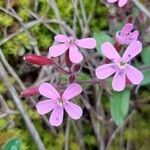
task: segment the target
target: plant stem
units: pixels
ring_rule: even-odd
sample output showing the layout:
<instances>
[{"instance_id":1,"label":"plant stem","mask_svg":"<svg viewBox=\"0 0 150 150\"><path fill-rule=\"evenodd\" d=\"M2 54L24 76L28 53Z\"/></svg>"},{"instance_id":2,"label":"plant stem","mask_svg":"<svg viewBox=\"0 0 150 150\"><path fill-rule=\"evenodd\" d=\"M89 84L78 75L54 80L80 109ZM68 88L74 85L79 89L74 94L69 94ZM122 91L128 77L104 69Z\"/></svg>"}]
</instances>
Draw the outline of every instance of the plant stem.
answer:
<instances>
[{"instance_id":1,"label":"plant stem","mask_svg":"<svg viewBox=\"0 0 150 150\"><path fill-rule=\"evenodd\" d=\"M29 118L24 108L23 107L23 106L19 97L14 87L10 82L8 78L7 72L6 71L3 66L1 62L0 63L0 77L6 86L9 92L12 97L12 98L16 105L18 109L19 110L22 117L26 124L28 129L34 140L38 148L38 150L45 150L45 147L43 143L40 138L39 134L35 127Z\"/></svg>"}]
</instances>

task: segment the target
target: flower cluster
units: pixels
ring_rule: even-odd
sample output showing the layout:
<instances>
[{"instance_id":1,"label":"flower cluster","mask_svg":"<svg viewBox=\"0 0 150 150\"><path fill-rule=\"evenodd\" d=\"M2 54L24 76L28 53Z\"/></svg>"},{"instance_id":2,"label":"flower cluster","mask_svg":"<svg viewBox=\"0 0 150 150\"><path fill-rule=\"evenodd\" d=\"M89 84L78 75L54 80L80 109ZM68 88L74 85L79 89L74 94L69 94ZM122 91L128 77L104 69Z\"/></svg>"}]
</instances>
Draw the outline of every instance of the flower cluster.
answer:
<instances>
[{"instance_id":1,"label":"flower cluster","mask_svg":"<svg viewBox=\"0 0 150 150\"><path fill-rule=\"evenodd\" d=\"M143 79L143 74L137 69L130 64L132 59L139 54L142 50L142 44L139 40L138 42L137 39L139 34L138 31L131 32L132 28L133 30L133 25L131 24L126 24L122 29L121 31L117 32L116 35L117 42L125 45L129 45L124 53L122 57L119 54L115 48L110 42L106 42L101 45L101 49L103 54L111 61L111 63L100 66L96 68L95 73L98 79L105 79L115 73L112 83L112 86L115 91L120 91L124 90L126 83L126 78L133 84L135 85L140 84L140 83Z\"/></svg>"},{"instance_id":2,"label":"flower cluster","mask_svg":"<svg viewBox=\"0 0 150 150\"><path fill-rule=\"evenodd\" d=\"M69 84L65 90L63 86L63 92L57 87L49 83L42 83L39 87L35 87L29 88L22 92L20 96L33 96L39 94L47 98L39 102L36 105L37 112L42 115L46 114L51 112L51 117L50 115L49 123L54 126L58 126L62 124L64 113L64 109L72 119L78 119L82 116L83 112L81 107L70 101L75 97L82 93L82 88L80 84L75 83L75 75L62 68L55 62L53 58L60 56L64 54L68 56L69 62L74 64L74 71L79 71L81 66L78 64L83 60L83 56L80 51L80 48L89 49L94 49L96 46L96 39L92 38L77 39L73 37L59 34L54 37L56 44L50 47L48 57L45 57L31 54L24 56L24 60L36 65L56 65L56 67L68 75L69 75ZM106 42L101 45L101 50L104 55L110 62L109 64L105 64L100 66L96 68L95 73L97 78L101 80L105 79L115 74L112 83L112 88L116 91L121 91L125 88L126 84L126 79L128 79L131 83L136 85L140 83L143 79L143 74L138 70L130 64L132 59L139 54L142 50L142 43L136 39L138 39L139 33L137 30L133 31L133 25L128 23L121 30L116 33L116 41L121 49L123 45L128 46L122 57L119 54L120 48L119 50L109 42ZM119 0L119 5L123 4L127 1ZM72 65L67 64L68 60L67 59L66 64L68 67ZM114 2L116 1L108 0L110 2Z\"/></svg>"},{"instance_id":3,"label":"flower cluster","mask_svg":"<svg viewBox=\"0 0 150 150\"><path fill-rule=\"evenodd\" d=\"M37 103L36 107L39 114L45 114L51 111L52 111L51 116L49 121L51 125L56 126L57 126L61 125L63 120L64 110L65 109L69 116L73 119L79 119L82 115L82 109L77 105L71 102L70 100L81 93L82 91L82 87L79 85L75 83L69 85L65 91L64 91L62 95L58 93L58 92L51 84L47 83L42 83L39 88L39 91L42 96L49 98L47 99L42 101L38 103Z\"/></svg>"},{"instance_id":4,"label":"flower cluster","mask_svg":"<svg viewBox=\"0 0 150 150\"><path fill-rule=\"evenodd\" d=\"M54 38L56 42L58 42L60 43L49 48L49 55L52 57L57 57L61 55L67 51L69 48L69 57L71 62L74 63L80 63L83 59L83 57L78 48L78 47L88 49L92 49L96 47L96 43L95 39L91 38L79 39L81 40L76 39L73 37L67 37L69 36L58 34L60 35L56 35L55 38Z\"/></svg>"}]
</instances>

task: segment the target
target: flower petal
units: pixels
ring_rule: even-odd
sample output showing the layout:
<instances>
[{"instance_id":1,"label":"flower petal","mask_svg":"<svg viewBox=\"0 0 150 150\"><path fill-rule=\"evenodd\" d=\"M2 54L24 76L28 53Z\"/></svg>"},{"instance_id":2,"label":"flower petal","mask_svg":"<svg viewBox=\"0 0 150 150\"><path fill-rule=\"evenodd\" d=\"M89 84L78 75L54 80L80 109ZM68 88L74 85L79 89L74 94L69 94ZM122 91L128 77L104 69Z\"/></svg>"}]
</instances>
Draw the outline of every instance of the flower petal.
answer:
<instances>
[{"instance_id":1,"label":"flower petal","mask_svg":"<svg viewBox=\"0 0 150 150\"><path fill-rule=\"evenodd\" d=\"M49 49L49 55L52 57L57 57L61 55L65 52L66 52L69 47L69 45L65 43L64 44L60 44L51 46Z\"/></svg>"},{"instance_id":2,"label":"flower petal","mask_svg":"<svg viewBox=\"0 0 150 150\"><path fill-rule=\"evenodd\" d=\"M91 49L95 48L96 46L96 40L93 38L86 38L84 39L76 40L76 45L82 48Z\"/></svg>"},{"instance_id":3,"label":"flower petal","mask_svg":"<svg viewBox=\"0 0 150 150\"><path fill-rule=\"evenodd\" d=\"M62 123L63 119L64 111L63 107L57 106L56 106L52 112L50 118L49 122L50 122L51 125L56 126L60 126Z\"/></svg>"},{"instance_id":4,"label":"flower petal","mask_svg":"<svg viewBox=\"0 0 150 150\"><path fill-rule=\"evenodd\" d=\"M142 51L142 43L139 41L133 41L127 48L124 54L123 55L122 59L126 61L127 63L129 61L137 55Z\"/></svg>"},{"instance_id":5,"label":"flower petal","mask_svg":"<svg viewBox=\"0 0 150 150\"><path fill-rule=\"evenodd\" d=\"M119 0L118 6L121 7L123 7L127 2L127 0Z\"/></svg>"},{"instance_id":6,"label":"flower petal","mask_svg":"<svg viewBox=\"0 0 150 150\"><path fill-rule=\"evenodd\" d=\"M133 40L137 40L137 39L139 35L139 31L136 30L130 34Z\"/></svg>"},{"instance_id":7,"label":"flower petal","mask_svg":"<svg viewBox=\"0 0 150 150\"><path fill-rule=\"evenodd\" d=\"M71 102L67 101L64 105L64 107L66 111L71 118L76 120L80 118L82 116L83 112L81 108L82 107L80 107L77 105Z\"/></svg>"},{"instance_id":8,"label":"flower petal","mask_svg":"<svg viewBox=\"0 0 150 150\"><path fill-rule=\"evenodd\" d=\"M136 85L141 83L140 82L144 79L142 78L144 78L142 72L139 71L139 70L132 66L128 64L126 68L125 72L129 80L134 84Z\"/></svg>"},{"instance_id":9,"label":"flower petal","mask_svg":"<svg viewBox=\"0 0 150 150\"><path fill-rule=\"evenodd\" d=\"M79 84L75 83L71 83L73 84L70 84L64 92L62 96L62 99L67 100L69 100L78 95L82 92L82 88Z\"/></svg>"},{"instance_id":10,"label":"flower petal","mask_svg":"<svg viewBox=\"0 0 150 150\"><path fill-rule=\"evenodd\" d=\"M54 39L55 41L60 42L67 42L69 39L69 37L65 35L61 34L59 34L55 36Z\"/></svg>"},{"instance_id":11,"label":"flower petal","mask_svg":"<svg viewBox=\"0 0 150 150\"><path fill-rule=\"evenodd\" d=\"M52 100L43 100L45 101L38 102L36 105L37 112L42 115L43 115L49 112L54 109L55 105L55 102Z\"/></svg>"},{"instance_id":12,"label":"flower petal","mask_svg":"<svg viewBox=\"0 0 150 150\"><path fill-rule=\"evenodd\" d=\"M114 78L113 79L112 86L115 91L122 91L125 87L125 73L122 69L122 71L120 70L116 72Z\"/></svg>"},{"instance_id":13,"label":"flower petal","mask_svg":"<svg viewBox=\"0 0 150 150\"><path fill-rule=\"evenodd\" d=\"M133 24L129 23L125 24L127 25L124 25L121 31L122 36L123 35L126 35L130 33L133 28Z\"/></svg>"},{"instance_id":14,"label":"flower petal","mask_svg":"<svg viewBox=\"0 0 150 150\"><path fill-rule=\"evenodd\" d=\"M76 63L80 63L83 59L83 57L81 53L79 51L77 47L78 46L71 46L69 50L69 55L70 61L76 64Z\"/></svg>"},{"instance_id":15,"label":"flower petal","mask_svg":"<svg viewBox=\"0 0 150 150\"><path fill-rule=\"evenodd\" d=\"M105 64L96 68L95 73L98 79L104 79L110 76L115 72L117 71L115 70L117 69L113 68L114 64Z\"/></svg>"},{"instance_id":16,"label":"flower petal","mask_svg":"<svg viewBox=\"0 0 150 150\"><path fill-rule=\"evenodd\" d=\"M117 0L106 0L110 3L113 3L119 1Z\"/></svg>"},{"instance_id":17,"label":"flower petal","mask_svg":"<svg viewBox=\"0 0 150 150\"><path fill-rule=\"evenodd\" d=\"M52 99L55 100L60 98L60 95L57 91L51 84L47 83L42 83L39 88L39 93L44 96Z\"/></svg>"},{"instance_id":18,"label":"flower petal","mask_svg":"<svg viewBox=\"0 0 150 150\"><path fill-rule=\"evenodd\" d=\"M112 60L117 59L121 59L120 55L118 53L114 47L110 42L106 42L102 44L101 47L102 52L108 59Z\"/></svg>"}]
</instances>

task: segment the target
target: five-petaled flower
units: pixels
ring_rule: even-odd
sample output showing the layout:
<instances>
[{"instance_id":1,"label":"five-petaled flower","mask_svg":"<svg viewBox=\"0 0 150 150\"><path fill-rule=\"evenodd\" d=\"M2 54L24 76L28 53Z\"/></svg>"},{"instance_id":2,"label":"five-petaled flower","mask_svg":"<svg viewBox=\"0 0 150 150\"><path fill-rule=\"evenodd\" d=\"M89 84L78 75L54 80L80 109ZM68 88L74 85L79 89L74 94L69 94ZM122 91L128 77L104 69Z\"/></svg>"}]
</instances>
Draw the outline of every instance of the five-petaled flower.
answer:
<instances>
[{"instance_id":1,"label":"five-petaled flower","mask_svg":"<svg viewBox=\"0 0 150 150\"><path fill-rule=\"evenodd\" d=\"M39 93L44 96L48 98L48 99L42 101L37 103L36 107L39 114L45 114L51 111L52 111L49 122L50 122L50 124L54 126L58 126L62 124L64 113L64 109L65 109L69 116L74 119L79 119L82 115L82 109L77 105L71 102L70 100L81 93L82 91L82 87L79 85L75 83L70 84L67 88L62 95L57 92L57 91L51 84L47 83L42 83L39 88Z\"/></svg>"},{"instance_id":2,"label":"five-petaled flower","mask_svg":"<svg viewBox=\"0 0 150 150\"><path fill-rule=\"evenodd\" d=\"M115 73L112 83L112 86L115 91L121 91L125 88L126 80L126 76L131 82L131 83L136 85L141 83L140 82L143 80L143 75L139 70L134 67L130 65L130 61L137 55L141 52L142 48L142 43L138 41L133 41L127 48L125 52L122 57L122 59L112 44L108 42L103 43L101 47L102 52L106 57L112 61L113 62L109 64L105 64L96 68L96 71L95 71L97 78L102 79L104 79L110 76Z\"/></svg>"},{"instance_id":3,"label":"five-petaled flower","mask_svg":"<svg viewBox=\"0 0 150 150\"><path fill-rule=\"evenodd\" d=\"M134 41L136 41L139 35L139 32L136 30L132 32L133 28L134 30L133 24L127 23L122 29L122 30L117 32L116 35L116 39L119 44L124 45L128 45L132 43Z\"/></svg>"},{"instance_id":4,"label":"five-petaled flower","mask_svg":"<svg viewBox=\"0 0 150 150\"><path fill-rule=\"evenodd\" d=\"M58 45L54 45L49 48L49 55L52 57L56 57L61 55L67 51L69 48L69 58L72 63L79 63L83 60L83 56L82 55L79 51L78 47L88 49L92 49L96 47L96 40L93 38L76 39L75 38L66 36L66 35L59 34L54 37L54 38L56 42L60 42L59 43Z\"/></svg>"},{"instance_id":5,"label":"five-petaled flower","mask_svg":"<svg viewBox=\"0 0 150 150\"><path fill-rule=\"evenodd\" d=\"M106 0L110 3L114 3L118 1L118 5L119 7L123 7L125 4L126 6L127 0Z\"/></svg>"}]
</instances>

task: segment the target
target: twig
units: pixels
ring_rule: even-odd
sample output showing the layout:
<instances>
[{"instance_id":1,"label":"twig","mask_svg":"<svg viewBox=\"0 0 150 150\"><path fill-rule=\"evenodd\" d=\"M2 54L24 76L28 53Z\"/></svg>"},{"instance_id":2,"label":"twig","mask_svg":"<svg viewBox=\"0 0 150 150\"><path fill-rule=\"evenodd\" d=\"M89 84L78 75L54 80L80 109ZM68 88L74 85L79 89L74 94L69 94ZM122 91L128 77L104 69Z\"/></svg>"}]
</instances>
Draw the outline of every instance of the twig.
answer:
<instances>
[{"instance_id":1,"label":"twig","mask_svg":"<svg viewBox=\"0 0 150 150\"><path fill-rule=\"evenodd\" d=\"M32 21L28 23L26 23L24 27L22 27L16 32L7 36L7 37L0 41L0 47L2 45L11 39L16 36L20 33L21 33L26 30L34 26L39 23L40 23L40 20L36 21L38 20L34 21Z\"/></svg>"},{"instance_id":2,"label":"twig","mask_svg":"<svg viewBox=\"0 0 150 150\"><path fill-rule=\"evenodd\" d=\"M83 23L79 15L79 13L77 7L77 3L78 5L77 0L72 0L73 8L74 6L74 11L78 19L82 33L83 36L84 34L84 28Z\"/></svg>"},{"instance_id":3,"label":"twig","mask_svg":"<svg viewBox=\"0 0 150 150\"><path fill-rule=\"evenodd\" d=\"M6 86L8 90L12 97L12 98L21 114L21 115L25 122L29 131L33 138L38 148L38 150L45 150L45 147L42 141L41 140L38 132L29 118L25 110L24 109L20 99L15 89L11 84L9 81L8 76L6 72L6 71L0 61L0 76L2 79L2 80Z\"/></svg>"},{"instance_id":4,"label":"twig","mask_svg":"<svg viewBox=\"0 0 150 150\"><path fill-rule=\"evenodd\" d=\"M142 4L142 3L138 1L140 0L132 0L133 3L143 12L144 12L146 16L150 18L150 11L143 5Z\"/></svg>"},{"instance_id":5,"label":"twig","mask_svg":"<svg viewBox=\"0 0 150 150\"><path fill-rule=\"evenodd\" d=\"M111 145L113 141L118 133L122 128L123 127L124 127L131 118L136 112L134 109L129 116L128 116L124 122L125 123L123 123L114 131L109 140L107 145L106 150L109 150L109 148Z\"/></svg>"},{"instance_id":6,"label":"twig","mask_svg":"<svg viewBox=\"0 0 150 150\"><path fill-rule=\"evenodd\" d=\"M62 19L61 19L58 7L57 8L57 4L55 0L47 0L49 5L51 6L56 17L59 22L61 22ZM64 29L60 23L60 28L62 33L65 34L66 34L65 30Z\"/></svg>"},{"instance_id":7,"label":"twig","mask_svg":"<svg viewBox=\"0 0 150 150\"><path fill-rule=\"evenodd\" d=\"M68 116L67 121L67 123L65 135L65 146L64 150L69 150L69 139L70 125L70 118Z\"/></svg>"},{"instance_id":8,"label":"twig","mask_svg":"<svg viewBox=\"0 0 150 150\"><path fill-rule=\"evenodd\" d=\"M26 89L25 85L24 84L17 74L16 73L15 71L7 61L2 51L2 49L0 49L0 58L2 62L8 71L13 77L16 81L20 87L22 91L23 90ZM46 116L43 115L41 116L44 121L45 121L46 125L50 128L54 135L55 134L56 134L55 128L51 126L50 125L48 120ZM33 103L31 104L35 106L36 103L34 99L30 98L30 102Z\"/></svg>"}]
</instances>

